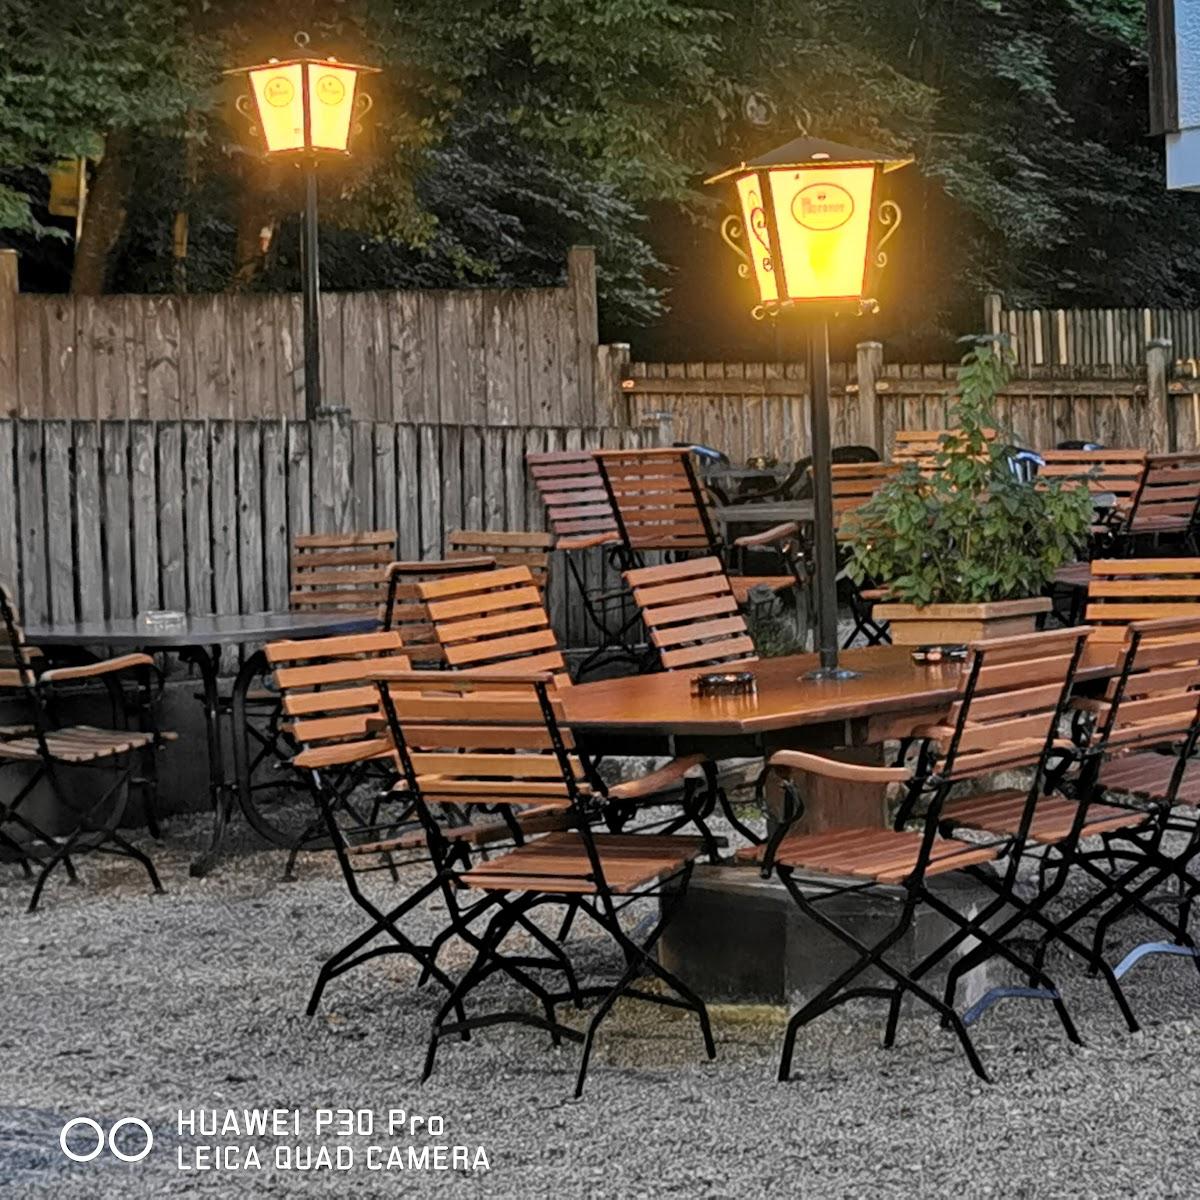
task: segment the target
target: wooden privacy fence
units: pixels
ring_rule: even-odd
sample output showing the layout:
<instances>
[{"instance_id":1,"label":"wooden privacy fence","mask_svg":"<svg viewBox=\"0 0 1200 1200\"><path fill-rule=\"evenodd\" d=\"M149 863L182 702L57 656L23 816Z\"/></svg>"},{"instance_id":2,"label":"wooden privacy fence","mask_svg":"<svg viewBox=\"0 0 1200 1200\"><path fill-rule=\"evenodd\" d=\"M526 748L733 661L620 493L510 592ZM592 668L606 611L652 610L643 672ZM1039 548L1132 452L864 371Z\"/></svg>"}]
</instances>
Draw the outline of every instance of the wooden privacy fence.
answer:
<instances>
[{"instance_id":1,"label":"wooden privacy fence","mask_svg":"<svg viewBox=\"0 0 1200 1200\"><path fill-rule=\"evenodd\" d=\"M1066 439L1096 441L1112 447L1143 447L1159 453L1200 447L1200 381L1170 375L1171 346L1164 342L1151 342L1140 367L1022 369L997 399L997 416L1002 426L1013 431L1021 445L1047 449ZM761 454L789 462L809 455L808 396L804 366L796 363L634 363L623 383L631 424L658 422L664 439L707 444L725 452L736 462ZM855 364L831 364L831 431L834 445L863 444L889 454L898 429L942 429L951 424L950 411L957 389L957 364L884 364L880 343L860 343Z\"/></svg>"},{"instance_id":2,"label":"wooden privacy fence","mask_svg":"<svg viewBox=\"0 0 1200 1200\"><path fill-rule=\"evenodd\" d=\"M538 289L331 293L322 294L322 386L326 405L346 407L357 419L470 425L583 426L612 424L612 408L627 347L598 346L594 252L578 247L568 254L566 287ZM304 417L301 297L289 294L143 295L84 297L18 293L16 252L0 250L0 416L170 419Z\"/></svg>"},{"instance_id":3,"label":"wooden privacy fence","mask_svg":"<svg viewBox=\"0 0 1200 1200\"><path fill-rule=\"evenodd\" d=\"M985 299L985 330L991 333L1008 333L1019 362L1027 366L1135 366L1143 363L1147 344L1158 339L1171 342L1176 358L1191 361L1200 358L1200 310L1133 307L1091 309L1070 308L1066 309L1006 308L1000 295L992 292Z\"/></svg>"},{"instance_id":4,"label":"wooden privacy fence","mask_svg":"<svg viewBox=\"0 0 1200 1200\"><path fill-rule=\"evenodd\" d=\"M320 421L134 421L0 420L0 579L16 591L27 621L125 617L158 608L225 613L287 609L289 544L294 533L395 527L402 559L440 558L446 533L458 528L528 530L543 529L543 506L527 479L523 455L536 450L641 444L637 432L610 427L501 427L379 423L334 418ZM577 597L566 588L565 572L556 570L549 594L557 628L569 645L582 644L586 633Z\"/></svg>"}]
</instances>

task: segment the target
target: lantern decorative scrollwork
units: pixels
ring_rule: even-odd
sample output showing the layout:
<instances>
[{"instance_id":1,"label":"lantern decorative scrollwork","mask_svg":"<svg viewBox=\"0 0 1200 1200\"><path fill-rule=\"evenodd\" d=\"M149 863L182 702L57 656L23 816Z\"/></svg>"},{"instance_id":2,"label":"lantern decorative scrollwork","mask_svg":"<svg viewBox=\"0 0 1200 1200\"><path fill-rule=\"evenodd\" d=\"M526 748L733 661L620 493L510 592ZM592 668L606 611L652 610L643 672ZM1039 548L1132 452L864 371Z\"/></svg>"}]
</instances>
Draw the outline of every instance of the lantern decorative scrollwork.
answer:
<instances>
[{"instance_id":1,"label":"lantern decorative scrollwork","mask_svg":"<svg viewBox=\"0 0 1200 1200\"><path fill-rule=\"evenodd\" d=\"M882 236L876 246L876 267L881 270L887 266L889 260L888 255L884 248L898 230L902 222L902 211L899 205L893 200L885 200L880 204L877 215L880 223L886 231Z\"/></svg>"},{"instance_id":2,"label":"lantern decorative scrollwork","mask_svg":"<svg viewBox=\"0 0 1200 1200\"><path fill-rule=\"evenodd\" d=\"M744 261L738 266L738 273L740 278L749 278L752 270L752 261L749 255L740 243L744 230L741 219L733 214L728 214L721 223L720 229L721 237L734 253Z\"/></svg>"}]
</instances>

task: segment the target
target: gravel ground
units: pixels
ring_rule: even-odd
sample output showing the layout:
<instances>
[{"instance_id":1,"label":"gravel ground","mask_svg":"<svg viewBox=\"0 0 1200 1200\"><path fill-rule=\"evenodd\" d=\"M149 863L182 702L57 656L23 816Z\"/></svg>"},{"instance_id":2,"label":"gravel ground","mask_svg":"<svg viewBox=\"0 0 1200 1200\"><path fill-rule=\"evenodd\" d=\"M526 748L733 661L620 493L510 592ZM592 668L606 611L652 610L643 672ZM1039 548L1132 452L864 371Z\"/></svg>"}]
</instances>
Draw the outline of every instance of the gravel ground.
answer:
<instances>
[{"instance_id":1,"label":"gravel ground","mask_svg":"<svg viewBox=\"0 0 1200 1200\"><path fill-rule=\"evenodd\" d=\"M419 1084L421 1058L437 992L415 989L412 965L389 956L331 984L317 1019L302 1012L319 961L362 927L333 863L322 855L303 859L297 883L280 882L282 855L242 846L207 880L188 879L185 863L204 838L202 821L177 817L155 855L169 893L152 897L135 869L117 860L84 860L79 887L53 884L38 915L23 914L29 888L11 866L0 869L0 980L0 1196L383 1194L396 1191L510 1198L673 1196L931 1197L1194 1196L1200 1191L1196 1132L1200 1074L1193 1056L1200 1017L1200 979L1182 959L1152 959L1136 968L1128 989L1147 1029L1128 1037L1103 989L1071 965L1056 964L1088 1045L1070 1048L1044 1005L1000 1004L978 1028L978 1043L998 1082L984 1086L971 1075L952 1040L920 1012L904 1022L894 1051L880 1049L880 1008L848 1007L801 1033L793 1083L774 1082L783 1013L762 1009L714 1008L719 1058L705 1062L691 1018L627 1002L604 1029L583 1101L570 1100L576 1050L552 1051L536 1031L501 1027L443 1047L433 1080ZM299 1109L307 1132L316 1108L370 1109L381 1123L390 1109L445 1119L443 1137L376 1134L344 1141L357 1155L352 1172L276 1170L273 1138L180 1136L177 1111L247 1107ZM123 1115L142 1116L156 1132L155 1148L143 1162L72 1164L58 1151L58 1130L77 1114L107 1126ZM485 1149L489 1171L368 1171L367 1146L439 1143ZM206 1140L258 1146L264 1168L249 1172L180 1170ZM605 944L576 934L575 951L594 969L613 965ZM304 1133L279 1140L285 1148L315 1140Z\"/></svg>"}]
</instances>

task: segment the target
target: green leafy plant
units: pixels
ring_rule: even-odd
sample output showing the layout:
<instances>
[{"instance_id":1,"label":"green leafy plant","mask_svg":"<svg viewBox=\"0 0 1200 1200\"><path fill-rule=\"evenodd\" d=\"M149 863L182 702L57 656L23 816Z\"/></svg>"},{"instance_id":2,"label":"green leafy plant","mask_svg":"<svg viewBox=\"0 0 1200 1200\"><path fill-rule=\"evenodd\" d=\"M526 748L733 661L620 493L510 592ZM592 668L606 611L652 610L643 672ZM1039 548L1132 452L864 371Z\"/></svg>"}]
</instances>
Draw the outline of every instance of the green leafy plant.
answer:
<instances>
[{"instance_id":1,"label":"green leafy plant","mask_svg":"<svg viewBox=\"0 0 1200 1200\"><path fill-rule=\"evenodd\" d=\"M860 583L869 580L888 589L895 601L923 606L936 603L980 603L1038 596L1061 566L1076 558L1087 537L1093 513L1087 488L1042 482L1036 485L1017 479L1010 466L1012 438L997 431L994 401L1011 372L1011 353L1004 341L984 337L961 339L971 344L958 371L960 395L950 412L954 433L944 436L930 472L911 463L847 520L850 575Z\"/></svg>"}]
</instances>

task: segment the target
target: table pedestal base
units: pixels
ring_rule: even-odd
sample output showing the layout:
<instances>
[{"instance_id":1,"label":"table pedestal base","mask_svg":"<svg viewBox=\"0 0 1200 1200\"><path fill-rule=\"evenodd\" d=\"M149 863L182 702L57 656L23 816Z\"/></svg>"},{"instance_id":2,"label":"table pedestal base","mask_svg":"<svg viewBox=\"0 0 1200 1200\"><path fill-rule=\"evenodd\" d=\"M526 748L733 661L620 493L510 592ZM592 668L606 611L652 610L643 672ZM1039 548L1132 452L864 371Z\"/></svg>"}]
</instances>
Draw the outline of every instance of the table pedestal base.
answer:
<instances>
[{"instance_id":1,"label":"table pedestal base","mask_svg":"<svg viewBox=\"0 0 1200 1200\"><path fill-rule=\"evenodd\" d=\"M705 1002L784 1005L794 1008L817 992L851 962L849 949L806 917L776 879L763 880L756 867L699 865L695 870L687 894L660 942L660 961L698 992ZM826 902L823 910L866 943L876 943L894 926L901 906L885 898L859 893ZM898 966L914 962L941 942L949 931L948 922L926 908L919 908L913 926L892 952ZM931 880L931 889L944 893L961 912L977 911L995 897L992 891L967 879L942 879ZM957 999L960 1011L1007 976L1004 964L991 960L963 979ZM944 980L944 967L931 973L935 992ZM887 1004L877 1005L881 1031ZM867 973L861 982L874 984L881 978Z\"/></svg>"}]
</instances>

